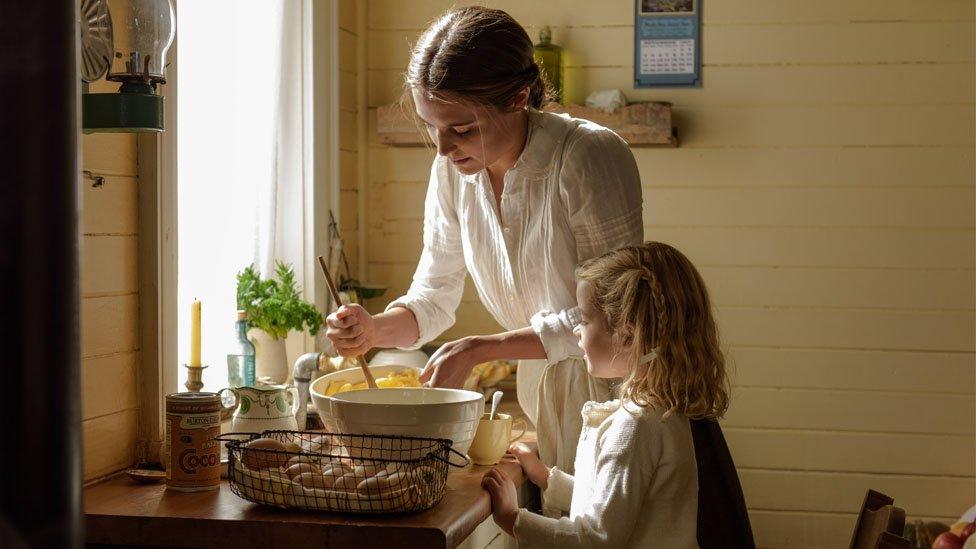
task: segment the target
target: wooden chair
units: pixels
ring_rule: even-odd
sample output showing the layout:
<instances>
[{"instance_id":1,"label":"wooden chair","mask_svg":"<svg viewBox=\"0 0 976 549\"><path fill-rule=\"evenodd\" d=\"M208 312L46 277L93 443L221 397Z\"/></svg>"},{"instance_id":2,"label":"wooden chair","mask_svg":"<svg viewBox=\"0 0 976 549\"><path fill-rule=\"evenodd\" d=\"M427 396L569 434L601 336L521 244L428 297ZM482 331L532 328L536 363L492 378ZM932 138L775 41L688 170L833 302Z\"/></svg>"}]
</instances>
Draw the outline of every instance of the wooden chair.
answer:
<instances>
[{"instance_id":1,"label":"wooden chair","mask_svg":"<svg viewBox=\"0 0 976 549\"><path fill-rule=\"evenodd\" d=\"M893 505L894 499L886 495L872 490L868 490L856 522L849 549L898 549L911 547L910 541L902 537L905 523L905 514L904 510Z\"/></svg>"}]
</instances>

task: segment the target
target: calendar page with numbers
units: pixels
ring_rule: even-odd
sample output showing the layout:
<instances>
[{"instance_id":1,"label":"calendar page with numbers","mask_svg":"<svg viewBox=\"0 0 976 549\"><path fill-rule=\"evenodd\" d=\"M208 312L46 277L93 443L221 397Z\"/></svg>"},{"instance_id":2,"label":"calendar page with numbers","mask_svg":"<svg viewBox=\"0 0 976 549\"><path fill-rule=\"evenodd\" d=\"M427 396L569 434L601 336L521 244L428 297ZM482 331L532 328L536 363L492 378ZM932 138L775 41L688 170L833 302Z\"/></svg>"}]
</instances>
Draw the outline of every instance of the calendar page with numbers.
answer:
<instances>
[{"instance_id":1,"label":"calendar page with numbers","mask_svg":"<svg viewBox=\"0 0 976 549\"><path fill-rule=\"evenodd\" d=\"M635 41L635 87L701 87L701 0L636 0Z\"/></svg>"}]
</instances>

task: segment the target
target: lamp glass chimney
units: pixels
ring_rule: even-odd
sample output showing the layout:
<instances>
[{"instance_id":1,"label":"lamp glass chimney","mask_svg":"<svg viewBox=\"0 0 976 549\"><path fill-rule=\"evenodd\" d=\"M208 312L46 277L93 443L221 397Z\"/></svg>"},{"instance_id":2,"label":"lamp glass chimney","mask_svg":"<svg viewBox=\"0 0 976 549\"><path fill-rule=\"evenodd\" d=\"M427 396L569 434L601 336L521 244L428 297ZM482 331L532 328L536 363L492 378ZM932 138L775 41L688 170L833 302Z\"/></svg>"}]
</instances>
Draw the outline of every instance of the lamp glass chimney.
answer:
<instances>
[{"instance_id":1,"label":"lamp glass chimney","mask_svg":"<svg viewBox=\"0 0 976 549\"><path fill-rule=\"evenodd\" d=\"M153 85L165 82L166 57L175 35L174 23L175 17L171 0L109 0L109 10L113 21L114 41L114 53L112 63L107 76L107 80L122 82L140 82Z\"/></svg>"}]
</instances>

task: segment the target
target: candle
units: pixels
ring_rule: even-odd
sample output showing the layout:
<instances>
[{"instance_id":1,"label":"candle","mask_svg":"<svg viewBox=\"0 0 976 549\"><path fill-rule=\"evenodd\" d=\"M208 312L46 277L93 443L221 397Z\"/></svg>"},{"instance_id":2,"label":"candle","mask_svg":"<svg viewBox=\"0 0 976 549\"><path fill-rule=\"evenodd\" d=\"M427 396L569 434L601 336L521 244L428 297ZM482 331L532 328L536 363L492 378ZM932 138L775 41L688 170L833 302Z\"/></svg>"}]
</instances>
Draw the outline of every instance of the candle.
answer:
<instances>
[{"instance_id":1,"label":"candle","mask_svg":"<svg viewBox=\"0 0 976 549\"><path fill-rule=\"evenodd\" d=\"M191 317L190 334L191 338L189 367L198 367L202 365L201 358L201 302L195 299L191 305Z\"/></svg>"}]
</instances>

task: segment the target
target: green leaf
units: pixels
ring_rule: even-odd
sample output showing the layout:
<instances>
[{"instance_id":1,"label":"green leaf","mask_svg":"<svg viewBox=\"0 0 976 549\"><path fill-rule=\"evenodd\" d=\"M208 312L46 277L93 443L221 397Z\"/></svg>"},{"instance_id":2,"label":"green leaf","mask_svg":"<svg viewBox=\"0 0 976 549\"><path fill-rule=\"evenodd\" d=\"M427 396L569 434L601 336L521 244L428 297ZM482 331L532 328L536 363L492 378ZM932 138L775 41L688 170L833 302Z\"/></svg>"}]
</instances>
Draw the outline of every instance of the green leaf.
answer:
<instances>
[{"instance_id":1,"label":"green leaf","mask_svg":"<svg viewBox=\"0 0 976 549\"><path fill-rule=\"evenodd\" d=\"M261 329L276 339L285 338L290 330L302 331L306 329L314 336L320 329L324 321L323 317L314 306L301 298L301 288L296 284L293 268L284 262L276 261L275 279L262 279L252 264L237 274L237 307L247 312L250 326Z\"/></svg>"}]
</instances>

